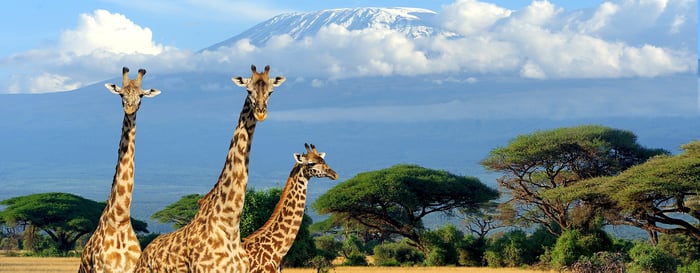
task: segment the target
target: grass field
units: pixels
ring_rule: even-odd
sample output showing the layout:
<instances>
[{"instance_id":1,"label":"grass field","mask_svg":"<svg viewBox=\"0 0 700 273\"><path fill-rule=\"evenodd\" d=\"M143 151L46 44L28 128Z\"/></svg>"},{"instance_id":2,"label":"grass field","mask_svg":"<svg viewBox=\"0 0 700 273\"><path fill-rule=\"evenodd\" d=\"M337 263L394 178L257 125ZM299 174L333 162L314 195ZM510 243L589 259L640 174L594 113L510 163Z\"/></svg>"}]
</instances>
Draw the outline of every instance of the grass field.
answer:
<instances>
[{"instance_id":1,"label":"grass field","mask_svg":"<svg viewBox=\"0 0 700 273\"><path fill-rule=\"evenodd\" d=\"M26 257L8 257L0 256L0 272L5 273L68 273L73 273L77 272L79 262L79 258L48 258ZM506 268L479 268L457 267L337 267L329 271L332 273L348 273L352 272L363 273L397 273L401 272L428 273L527 273L550 273L556 271L548 271L530 270ZM304 269L290 268L283 271L289 273L316 273L315 269L308 268Z\"/></svg>"}]
</instances>

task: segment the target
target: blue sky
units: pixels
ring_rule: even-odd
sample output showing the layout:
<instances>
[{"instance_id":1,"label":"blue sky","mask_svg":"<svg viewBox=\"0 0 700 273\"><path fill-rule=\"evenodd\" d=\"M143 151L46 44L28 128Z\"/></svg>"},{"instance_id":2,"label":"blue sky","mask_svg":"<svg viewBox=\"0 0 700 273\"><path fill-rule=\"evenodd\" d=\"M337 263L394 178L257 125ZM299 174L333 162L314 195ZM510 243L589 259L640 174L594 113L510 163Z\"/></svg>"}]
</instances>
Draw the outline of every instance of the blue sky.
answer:
<instances>
[{"instance_id":1,"label":"blue sky","mask_svg":"<svg viewBox=\"0 0 700 273\"><path fill-rule=\"evenodd\" d=\"M400 46L389 50L409 50L409 56L422 55L428 50L437 51L448 59L463 62L445 65L446 72L495 73L512 72L523 77L547 79L555 78L646 77L688 72L694 69L697 56L697 0L536 1L519 0L499 1L458 0L418 1L244 1L207 0L203 1L73 1L15 1L11 7L0 11L4 23L0 25L5 36L0 47L0 93L33 93L71 90L111 77L123 65L145 65L154 71L179 72L185 64L195 63L194 68L214 67L224 59L237 58L247 63L245 53L254 52L275 56L275 48L235 48L209 55L219 59L207 59L196 51L229 38L280 13L311 11L334 8L371 6L380 7L406 6L430 9L437 12L446 26L467 37L458 44L432 40L429 45L422 45L403 39L370 41L384 44L391 42ZM363 76L351 66L368 67L375 65L385 68L386 75L428 73L413 68L431 64L429 59L422 63L413 63L390 52L375 52L380 60L371 59L372 63L328 63L322 67L341 67L344 74ZM368 54L344 48L332 48L331 54L356 56ZM300 44L285 42L278 54L292 49L299 50ZM354 39L370 38L372 33L348 33ZM278 60L282 68L294 69L292 60ZM447 52L454 47L469 48L462 52ZM471 51L484 56L468 56ZM316 46L325 45L318 37ZM475 18L476 26L470 21L464 18ZM393 57L398 63L388 60L385 56ZM338 77L330 73L324 77ZM493 49L503 46L500 52Z\"/></svg>"}]
</instances>

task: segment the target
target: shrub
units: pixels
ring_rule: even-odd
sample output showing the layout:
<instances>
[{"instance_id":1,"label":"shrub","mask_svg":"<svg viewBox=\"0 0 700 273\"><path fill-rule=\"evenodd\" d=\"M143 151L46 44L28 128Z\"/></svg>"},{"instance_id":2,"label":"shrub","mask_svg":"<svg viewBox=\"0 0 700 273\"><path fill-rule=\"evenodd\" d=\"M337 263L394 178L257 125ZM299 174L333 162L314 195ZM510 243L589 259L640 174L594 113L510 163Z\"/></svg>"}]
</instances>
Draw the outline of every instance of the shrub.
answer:
<instances>
[{"instance_id":1,"label":"shrub","mask_svg":"<svg viewBox=\"0 0 700 273\"><path fill-rule=\"evenodd\" d=\"M367 266L368 264L367 260L365 255L360 253L353 253L355 254L351 254L344 260L343 265L348 266Z\"/></svg>"},{"instance_id":2,"label":"shrub","mask_svg":"<svg viewBox=\"0 0 700 273\"><path fill-rule=\"evenodd\" d=\"M336 240L333 236L326 235L324 236L318 237L314 239L317 250L317 254L327 260L330 261L334 260L337 256L342 246L342 243Z\"/></svg>"},{"instance_id":3,"label":"shrub","mask_svg":"<svg viewBox=\"0 0 700 273\"><path fill-rule=\"evenodd\" d=\"M428 249L428 256L425 262L427 265L432 266L458 265L458 248L462 247L464 238L464 234L451 224L448 224L434 231L426 231L423 235L423 239Z\"/></svg>"},{"instance_id":4,"label":"shrub","mask_svg":"<svg viewBox=\"0 0 700 273\"><path fill-rule=\"evenodd\" d=\"M150 233L138 236L137 235L139 243L141 247L141 249L143 249L151 242L161 234L159 233Z\"/></svg>"},{"instance_id":5,"label":"shrub","mask_svg":"<svg viewBox=\"0 0 700 273\"><path fill-rule=\"evenodd\" d=\"M665 234L660 237L657 247L679 260L681 264L691 264L696 261L700 261L700 241L687 235L675 234Z\"/></svg>"},{"instance_id":6,"label":"shrub","mask_svg":"<svg viewBox=\"0 0 700 273\"><path fill-rule=\"evenodd\" d=\"M520 230L514 230L504 234L503 236L497 239L489 246L484 254L484 258L490 267L504 267L502 266L515 267L520 266L525 264L526 246L527 237L524 231Z\"/></svg>"},{"instance_id":7,"label":"shrub","mask_svg":"<svg viewBox=\"0 0 700 273\"><path fill-rule=\"evenodd\" d=\"M678 266L677 271L679 273L700 273L700 260L696 260L687 265Z\"/></svg>"},{"instance_id":8,"label":"shrub","mask_svg":"<svg viewBox=\"0 0 700 273\"><path fill-rule=\"evenodd\" d=\"M458 257L458 264L466 266L482 266L486 265L484 262L484 253L486 250L486 241L481 238L477 238L473 236L466 236L462 242L458 247L457 251Z\"/></svg>"},{"instance_id":9,"label":"shrub","mask_svg":"<svg viewBox=\"0 0 700 273\"><path fill-rule=\"evenodd\" d=\"M422 253L414 247L409 245L405 239L404 241L397 243L387 243L379 245L374 248L374 255L375 265L382 266L416 265L422 263L424 259L424 257Z\"/></svg>"},{"instance_id":10,"label":"shrub","mask_svg":"<svg viewBox=\"0 0 700 273\"><path fill-rule=\"evenodd\" d=\"M676 272L676 267L678 263L677 259L662 250L647 243L639 242L634 245L634 247L630 250L629 254L632 261L630 264L630 272L658 273L665 272L663 273Z\"/></svg>"},{"instance_id":11,"label":"shrub","mask_svg":"<svg viewBox=\"0 0 700 273\"><path fill-rule=\"evenodd\" d=\"M558 267L569 266L578 261L580 257L589 257L593 255L593 253L611 250L615 245L612 239L603 231L599 229L583 232L575 229L563 231L560 237L557 240L551 252L551 266Z\"/></svg>"},{"instance_id":12,"label":"shrub","mask_svg":"<svg viewBox=\"0 0 700 273\"><path fill-rule=\"evenodd\" d=\"M571 267L571 273L617 273L626 272L624 254L620 253L599 252L589 257L583 256L575 263Z\"/></svg>"}]
</instances>

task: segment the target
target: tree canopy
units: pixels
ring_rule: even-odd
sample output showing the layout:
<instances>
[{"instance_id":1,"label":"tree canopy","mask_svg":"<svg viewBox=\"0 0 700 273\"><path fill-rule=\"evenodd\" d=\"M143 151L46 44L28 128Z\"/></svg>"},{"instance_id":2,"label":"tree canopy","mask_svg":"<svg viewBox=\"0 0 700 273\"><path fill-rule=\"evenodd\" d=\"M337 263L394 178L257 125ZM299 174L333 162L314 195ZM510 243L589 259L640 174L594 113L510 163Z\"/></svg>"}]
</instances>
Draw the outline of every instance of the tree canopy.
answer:
<instances>
[{"instance_id":1,"label":"tree canopy","mask_svg":"<svg viewBox=\"0 0 700 273\"><path fill-rule=\"evenodd\" d=\"M165 209L155 212L150 218L160 223L172 223L174 229L178 229L188 224L192 220L199 208L198 201L204 196L200 194L190 194L181 197L178 201L169 205Z\"/></svg>"},{"instance_id":2,"label":"tree canopy","mask_svg":"<svg viewBox=\"0 0 700 273\"><path fill-rule=\"evenodd\" d=\"M66 252L73 249L77 240L82 236L94 231L98 224L100 216L106 205L104 202L98 202L75 195L66 193L50 192L52 193L42 193L16 197L0 201L1 205L7 206L4 211L0 211L0 216L6 224L31 225L45 232L56 244L59 251ZM132 218L132 224L136 232L148 232L146 223Z\"/></svg>"},{"instance_id":3,"label":"tree canopy","mask_svg":"<svg viewBox=\"0 0 700 273\"><path fill-rule=\"evenodd\" d=\"M312 206L321 214L335 214L338 218L356 221L366 226L406 237L418 245L420 249L425 250L421 237L423 226L422 219L426 216L433 213L453 213L454 209L476 207L483 203L498 198L498 192L482 184L477 178L454 175L446 171L429 169L414 165L401 164L385 169L362 173L337 185L318 198Z\"/></svg>"},{"instance_id":4,"label":"tree canopy","mask_svg":"<svg viewBox=\"0 0 700 273\"><path fill-rule=\"evenodd\" d=\"M518 213L514 217L529 223L538 223L544 225L553 233L558 233L556 225L565 230L574 227L570 212L579 213L590 211L586 207L577 207L574 202L563 201L555 196L547 198L541 194L546 190L571 186L585 179L601 176L615 175L632 166L642 163L654 155L669 153L661 149L647 149L637 143L637 137L632 132L595 125L582 126L541 131L516 137L507 146L493 149L488 157L481 162L489 170L504 173L497 181L500 188L506 191L512 199L510 203ZM588 216L576 217L583 222L575 225L584 226L591 224L584 222L595 218Z\"/></svg>"},{"instance_id":5,"label":"tree canopy","mask_svg":"<svg viewBox=\"0 0 700 273\"><path fill-rule=\"evenodd\" d=\"M686 234L700 240L700 141L695 141L682 146L684 152L676 156L664 155L656 156L641 164L630 168L615 176L593 178L582 182L571 189L563 190L559 189L546 193L570 201L580 200L594 204L609 212L604 214L610 222L635 226L649 231L653 242L657 241L655 233L660 232L668 234Z\"/></svg>"}]
</instances>

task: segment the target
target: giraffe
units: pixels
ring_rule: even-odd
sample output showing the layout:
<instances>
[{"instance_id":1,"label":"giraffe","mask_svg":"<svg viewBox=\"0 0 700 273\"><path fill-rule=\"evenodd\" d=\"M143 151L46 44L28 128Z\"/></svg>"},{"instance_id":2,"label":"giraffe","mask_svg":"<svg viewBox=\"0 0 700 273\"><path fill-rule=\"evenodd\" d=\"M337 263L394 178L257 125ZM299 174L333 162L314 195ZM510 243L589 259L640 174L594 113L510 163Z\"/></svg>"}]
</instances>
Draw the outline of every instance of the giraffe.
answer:
<instances>
[{"instance_id":1,"label":"giraffe","mask_svg":"<svg viewBox=\"0 0 700 273\"><path fill-rule=\"evenodd\" d=\"M324 161L325 153L318 153L314 145L304 144L308 154L293 154L296 162L291 171L282 194L271 216L263 226L245 238L242 244L247 253L250 263L250 273L266 273L279 272L281 261L291 247L299 230L304 214L308 182L311 177L327 177L335 181L339 176Z\"/></svg>"},{"instance_id":2,"label":"giraffe","mask_svg":"<svg viewBox=\"0 0 700 273\"><path fill-rule=\"evenodd\" d=\"M238 86L245 87L248 93L240 114L237 127L235 128L223 169L216 184L201 200L199 210L190 223L171 233L159 236L145 248L137 263L136 272L247 272L249 265L248 258L240 243L240 221L248 177L249 155L256 122L266 120L268 100L274 88L285 82L285 77L268 78L270 67L266 66L263 73L258 73L256 67L251 65L252 78L233 77L232 81Z\"/></svg>"},{"instance_id":3,"label":"giraffe","mask_svg":"<svg viewBox=\"0 0 700 273\"><path fill-rule=\"evenodd\" d=\"M134 180L134 159L136 124L136 113L140 106L142 97L153 97L161 93L155 89L142 90L142 78L146 73L146 69L139 69L137 78L131 81L128 77L129 68L123 66L122 73L122 88L110 83L104 84L110 92L121 96L124 113L121 138L119 145L117 163L109 197L106 206L101 215L97 228L86 244L81 257L79 272L132 272L141 253L141 248L131 224L130 210Z\"/></svg>"}]
</instances>

